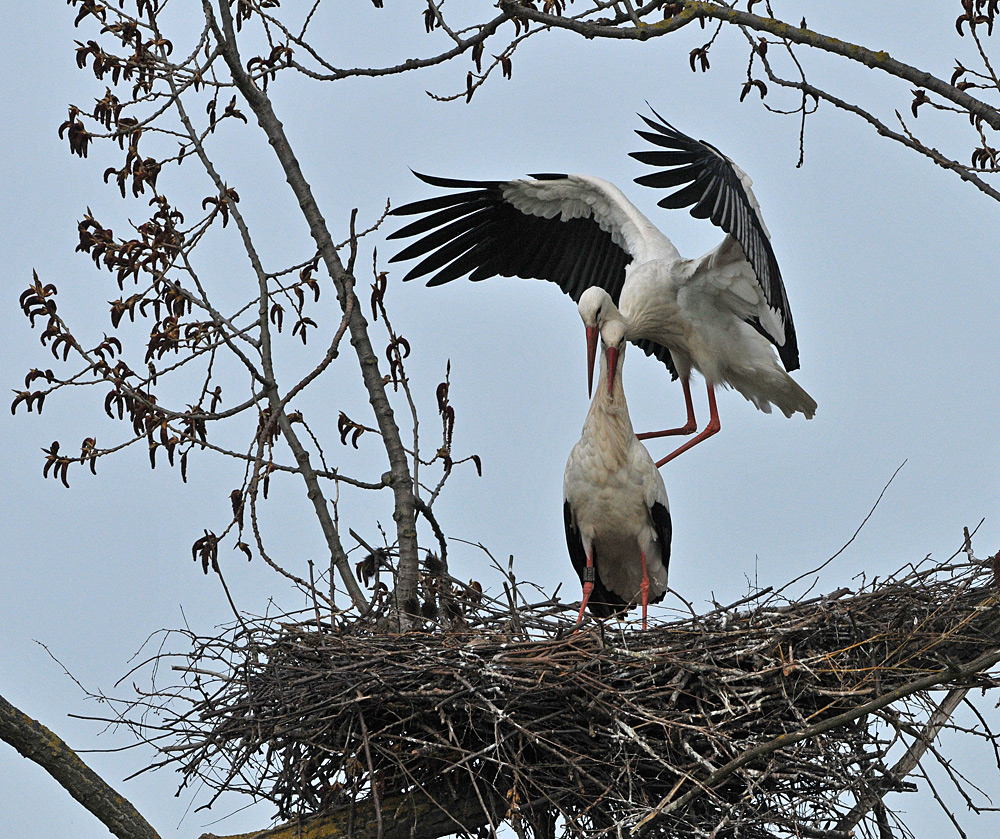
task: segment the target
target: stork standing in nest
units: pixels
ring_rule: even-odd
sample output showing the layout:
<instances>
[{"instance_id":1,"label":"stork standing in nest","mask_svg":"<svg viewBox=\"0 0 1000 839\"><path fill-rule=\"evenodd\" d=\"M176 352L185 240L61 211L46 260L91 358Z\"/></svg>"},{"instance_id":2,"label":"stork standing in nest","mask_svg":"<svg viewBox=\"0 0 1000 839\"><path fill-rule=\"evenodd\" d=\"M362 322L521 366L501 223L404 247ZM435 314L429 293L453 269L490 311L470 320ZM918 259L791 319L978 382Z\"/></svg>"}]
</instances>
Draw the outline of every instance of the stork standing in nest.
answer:
<instances>
[{"instance_id":1,"label":"stork standing in nest","mask_svg":"<svg viewBox=\"0 0 1000 839\"><path fill-rule=\"evenodd\" d=\"M706 379L710 419L702 431L657 463L658 467L720 430L715 387L732 387L767 414L773 405L789 417L798 412L811 419L817 404L787 373L799 367L797 341L784 285L749 177L716 147L680 133L653 111L655 119L641 117L652 130L636 132L656 147L630 156L661 169L635 180L653 188L681 187L657 203L666 208L690 207L692 216L709 219L727 233L720 245L697 259L684 259L669 240L612 183L587 175L544 174L511 181L467 181L416 175L433 186L462 190L395 208L392 215L420 215L388 238L420 237L393 257L391 262L424 257L403 279L429 276L428 285L438 285L466 275L475 282L497 275L551 280L576 301L593 285L604 291L584 314L587 327L599 327L599 319L618 306L628 339L664 363L682 383L687 414L684 426L639 435L640 439L693 433L698 429L690 389L690 372L697 369ZM597 342L589 347L591 371Z\"/></svg>"},{"instance_id":2,"label":"stork standing in nest","mask_svg":"<svg viewBox=\"0 0 1000 839\"><path fill-rule=\"evenodd\" d=\"M598 619L617 615L640 603L642 609L642 628L646 629L648 604L662 601L666 590L671 536L671 521L665 485L650 455L634 434L624 393L621 374L626 344L625 324L621 318L607 318L599 331L603 346L598 385L581 436L570 454L564 475L564 518L569 555L584 587L578 624L587 607Z\"/></svg>"}]
</instances>

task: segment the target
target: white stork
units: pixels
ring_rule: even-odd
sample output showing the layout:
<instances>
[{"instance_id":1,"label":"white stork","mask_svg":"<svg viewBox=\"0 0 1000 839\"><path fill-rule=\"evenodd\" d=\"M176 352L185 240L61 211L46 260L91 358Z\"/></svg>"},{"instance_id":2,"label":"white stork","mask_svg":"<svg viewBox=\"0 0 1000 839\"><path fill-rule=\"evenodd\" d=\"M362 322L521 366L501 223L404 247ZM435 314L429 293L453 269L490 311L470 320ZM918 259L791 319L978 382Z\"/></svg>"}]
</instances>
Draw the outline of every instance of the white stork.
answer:
<instances>
[{"instance_id":1,"label":"white stork","mask_svg":"<svg viewBox=\"0 0 1000 839\"><path fill-rule=\"evenodd\" d=\"M588 296L585 323L595 337L600 319L617 306L625 322L626 338L663 362L682 383L688 419L682 427L638 435L643 439L697 431L689 380L693 368L706 378L710 420L700 433L657 463L658 467L720 429L715 386L731 386L765 413L775 404L787 417L799 412L811 419L817 404L786 372L799 368L796 335L778 265L747 175L712 145L686 137L653 112L659 121L641 117L654 132L636 131L660 149L632 153L631 157L663 169L635 180L650 187L684 186L658 202L661 207L690 207L693 217L709 218L727 234L719 246L697 259L683 259L670 241L612 183L588 175L542 174L512 181L465 181L414 174L430 185L462 190L398 207L391 214L421 216L392 234L388 238L420 237L393 257L392 262L424 257L403 280L430 275L427 286L438 285L466 275L474 282L498 275L552 280L577 302L590 286L600 287L607 295ZM589 367L592 375L596 337L588 339Z\"/></svg>"},{"instance_id":2,"label":"white stork","mask_svg":"<svg viewBox=\"0 0 1000 839\"><path fill-rule=\"evenodd\" d=\"M600 330L603 346L598 387L578 441L570 454L564 475L564 515L567 543L571 559L584 587L578 624L588 606L594 615L603 619L624 611L638 603L642 606L642 628L646 629L648 604L662 601L666 590L671 536L671 521L665 485L647 450L636 437L629 416L621 375L626 345L625 324L621 318L607 318Z\"/></svg>"}]
</instances>

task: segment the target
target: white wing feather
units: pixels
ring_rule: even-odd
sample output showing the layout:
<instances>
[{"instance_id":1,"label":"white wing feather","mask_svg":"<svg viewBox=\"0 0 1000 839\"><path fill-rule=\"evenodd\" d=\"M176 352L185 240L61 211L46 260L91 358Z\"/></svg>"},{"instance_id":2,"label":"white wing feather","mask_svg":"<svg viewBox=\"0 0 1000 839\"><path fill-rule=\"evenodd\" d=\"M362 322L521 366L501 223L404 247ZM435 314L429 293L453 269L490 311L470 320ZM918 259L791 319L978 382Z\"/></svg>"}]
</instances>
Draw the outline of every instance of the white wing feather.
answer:
<instances>
[{"instance_id":1,"label":"white wing feather","mask_svg":"<svg viewBox=\"0 0 1000 839\"><path fill-rule=\"evenodd\" d=\"M734 238L728 234L719 246L701 257L690 261L688 283L703 293L714 295L718 306L731 312L742 320L756 317L764 329L779 346L785 343L784 323L778 312L768 305L764 292L742 248Z\"/></svg>"}]
</instances>

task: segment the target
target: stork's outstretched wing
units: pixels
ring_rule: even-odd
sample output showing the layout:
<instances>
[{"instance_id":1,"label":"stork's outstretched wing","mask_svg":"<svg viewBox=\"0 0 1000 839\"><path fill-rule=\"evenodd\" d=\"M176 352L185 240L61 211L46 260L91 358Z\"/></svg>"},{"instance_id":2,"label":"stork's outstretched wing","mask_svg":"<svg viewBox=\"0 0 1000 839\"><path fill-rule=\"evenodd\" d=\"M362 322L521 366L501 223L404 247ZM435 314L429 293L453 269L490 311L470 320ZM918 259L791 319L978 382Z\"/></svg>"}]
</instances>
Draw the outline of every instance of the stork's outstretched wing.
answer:
<instances>
[{"instance_id":1,"label":"stork's outstretched wing","mask_svg":"<svg viewBox=\"0 0 1000 839\"><path fill-rule=\"evenodd\" d=\"M418 215L422 217L389 235L390 239L421 237L391 258L392 262L424 257L403 279L407 280L431 275L427 285L438 285L466 275L474 282L498 275L549 280L559 285L575 302L589 285L603 286L617 303L624 282L625 266L637 258L644 262L665 239L614 185L597 178L577 175L545 174L512 181L470 181L441 178L413 173L427 184L463 191L411 203L390 212L395 216Z\"/></svg>"},{"instance_id":2,"label":"stork's outstretched wing","mask_svg":"<svg viewBox=\"0 0 1000 839\"><path fill-rule=\"evenodd\" d=\"M665 151L635 151L629 155L643 163L663 168L659 171L635 179L636 183L656 188L682 187L658 202L659 206L670 208L690 207L690 214L697 218L707 218L722 229L738 243L759 285L771 316L748 320L775 344L786 371L799 368L797 343L791 314L780 272L749 178L736 164L709 143L696 140L680 132L654 112L656 120L640 115L653 132L637 130L637 134Z\"/></svg>"}]
</instances>

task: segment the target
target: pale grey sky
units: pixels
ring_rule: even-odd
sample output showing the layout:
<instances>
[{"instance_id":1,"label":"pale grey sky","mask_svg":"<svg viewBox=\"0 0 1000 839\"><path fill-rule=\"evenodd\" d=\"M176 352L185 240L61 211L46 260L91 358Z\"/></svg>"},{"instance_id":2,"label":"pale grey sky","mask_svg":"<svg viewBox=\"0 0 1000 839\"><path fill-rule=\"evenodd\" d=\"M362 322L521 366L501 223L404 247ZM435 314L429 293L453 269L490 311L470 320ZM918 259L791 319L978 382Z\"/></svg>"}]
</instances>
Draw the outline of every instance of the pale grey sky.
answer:
<instances>
[{"instance_id":1,"label":"pale grey sky","mask_svg":"<svg viewBox=\"0 0 1000 839\"><path fill-rule=\"evenodd\" d=\"M687 53L706 36L693 28L649 44L594 43L559 34L527 41L515 54L512 80L492 79L468 105L436 103L424 93L462 90L467 63L381 80L350 80L325 87L280 80L270 91L338 239L354 206L363 227L379 215L388 197L396 206L430 193L407 169L463 178L507 178L541 170L595 174L615 182L690 257L714 247L722 236L711 224L654 206L659 194L631 183L645 169L626 155L643 144L633 133L646 100L681 130L714 143L750 174L774 243L797 327L802 367L794 376L820 404L814 421L763 415L732 391L719 394L722 432L663 469L675 525L670 584L693 602L737 599L751 581L770 586L818 564L847 542L898 465L907 462L855 543L822 575L822 590L851 584L856 574L884 575L925 556L948 557L961 543L962 528L985 520L973 544L982 557L999 549L1000 330L997 326L996 238L998 206L972 188L833 109L823 107L806 125L806 164L797 170L797 120L765 114L753 95L739 104L745 45L731 32L714 45L710 74L690 73ZM49 401L42 417L0 410L5 545L0 562L0 693L80 749L109 749L126 742L73 715L103 715L41 647L42 643L89 689L110 692L149 633L186 622L202 633L228 618L223 593L190 559L190 545L204 530L223 526L240 469L228 464L193 458L187 486L165 465L150 473L140 449L101 463L96 479L76 470L69 490L41 476L41 447L58 438L68 449L93 432L103 444L119 437L96 390ZM483 543L502 560L513 553L519 574L576 599L579 585L566 554L561 513L561 473L587 410L583 330L572 304L553 284L503 279L433 288L398 283L405 270L393 266L386 300L395 325L414 347L410 362L428 440L437 426L432 390L451 359L456 453L479 453L485 474L457 471L435 510L449 536ZM77 222L89 206L100 216L141 219L145 201L124 203L100 178L118 155L96 147L89 162L73 157L55 134L69 102L85 103L104 92L91 74L75 70L73 42L93 35L72 29L73 11L63 3L43 3L0 32L3 96L0 330L5 388L20 389L27 369L55 365L16 307L33 269L60 288L60 312L92 336L108 330L106 302L119 296L112 280L75 251ZM958 4L927 2L875 4L867 0L809 9L810 26L878 48L947 78L968 40L947 39ZM273 265L307 257L312 249L266 144L253 128L232 127L232 152L218 162ZM236 832L264 825L271 812L265 805L208 827L243 802L223 801L210 813L186 814L192 795L173 796L179 776L162 772L121 784L148 756L133 752L86 755L95 769L133 801L164 837ZM103 837L107 832L42 772L4 745L0 750L4 818L0 836ZM339 63L381 64L432 51L444 41L424 36L417 10L344 1L323 32ZM334 373L304 404L331 442L330 453L364 474L382 468L374 457L342 451L335 439L338 412L367 419L350 358L343 373ZM624 378L636 428L663 427L683 415L680 388L633 349ZM801 50L812 81L860 98L891 120L893 107L908 114L909 87ZM290 564L324 553L300 486L287 480L271 502L273 543ZM259 613L272 595L288 603L288 592L263 566L223 555L238 604ZM345 524L375 538L373 514L391 524L389 501L350 498L341 505ZM942 150L968 148L968 126L922 111L918 124ZM232 246L222 243L207 272L236 296L250 274ZM902 802L920 839L950 831L924 790ZM457 542L452 548L452 571L496 584L479 551ZM958 755L1000 804L1000 784L986 754ZM366 241L360 265L369 266L374 244L383 263L399 246L383 240L393 221ZM970 837L1000 830L997 819L969 818ZM194 196L213 192L192 165L184 176ZM702 387L694 386L699 418L707 417ZM159 183L182 194L173 169ZM655 458L671 450L665 441L649 446Z\"/></svg>"}]
</instances>

